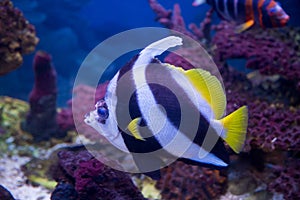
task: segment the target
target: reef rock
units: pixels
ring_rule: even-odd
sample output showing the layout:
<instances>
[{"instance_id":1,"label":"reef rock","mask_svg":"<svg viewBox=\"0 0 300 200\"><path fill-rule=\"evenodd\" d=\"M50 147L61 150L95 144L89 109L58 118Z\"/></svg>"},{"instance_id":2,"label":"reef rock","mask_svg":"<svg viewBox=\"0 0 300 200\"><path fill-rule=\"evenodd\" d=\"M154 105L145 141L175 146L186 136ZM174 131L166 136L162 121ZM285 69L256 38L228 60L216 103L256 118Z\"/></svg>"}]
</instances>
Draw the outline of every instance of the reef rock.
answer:
<instances>
[{"instance_id":1,"label":"reef rock","mask_svg":"<svg viewBox=\"0 0 300 200\"><path fill-rule=\"evenodd\" d=\"M22 56L29 53L33 52L39 40L36 36L35 30L34 26L29 23L24 17L21 11L13 7L12 1L7 0L0 0L0 37L0 75L3 75L17 68L22 64L23 60Z\"/></svg>"},{"instance_id":2,"label":"reef rock","mask_svg":"<svg viewBox=\"0 0 300 200\"><path fill-rule=\"evenodd\" d=\"M30 94L29 100L30 106L30 110L27 116L26 120L22 125L22 129L32 134L35 141L40 141L47 140L52 137L63 137L67 134L65 132L60 130L56 120L57 115L56 110L56 99L57 95L56 76L56 72L51 62L51 56L45 52L40 51L35 54L33 67L35 74L35 81L33 89Z\"/></svg>"},{"instance_id":3,"label":"reef rock","mask_svg":"<svg viewBox=\"0 0 300 200\"><path fill-rule=\"evenodd\" d=\"M105 165L92 156L88 151L84 150L78 151L61 151L58 153L60 168L64 173L66 175L61 174L57 177L53 177L59 182L65 181L70 178L72 180L68 182L75 184L72 186L76 189L74 190L69 186L66 187L70 189L67 191L73 191L73 193L70 193L71 199L75 196L75 192L78 194L78 199L93 200L118 200L116 199L129 200L133 199L138 200L143 200L145 199L138 189L133 183L129 175L121 171L115 170ZM56 190L52 195L52 200L57 199L59 195L63 195L58 191L63 187L62 183L57 186ZM65 200L69 197L64 196Z\"/></svg>"}]
</instances>

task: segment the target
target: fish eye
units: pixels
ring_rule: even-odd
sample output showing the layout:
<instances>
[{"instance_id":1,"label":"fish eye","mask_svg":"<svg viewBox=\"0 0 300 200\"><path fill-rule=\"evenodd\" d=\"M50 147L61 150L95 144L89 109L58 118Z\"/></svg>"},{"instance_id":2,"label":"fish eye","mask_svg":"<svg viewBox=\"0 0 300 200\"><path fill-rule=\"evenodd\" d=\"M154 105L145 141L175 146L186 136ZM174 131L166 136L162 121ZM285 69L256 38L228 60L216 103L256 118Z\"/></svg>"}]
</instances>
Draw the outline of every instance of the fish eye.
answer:
<instances>
[{"instance_id":1,"label":"fish eye","mask_svg":"<svg viewBox=\"0 0 300 200\"><path fill-rule=\"evenodd\" d=\"M97 108L97 113L101 121L102 120L106 120L108 118L109 114L108 109L105 107L102 106Z\"/></svg>"}]
</instances>

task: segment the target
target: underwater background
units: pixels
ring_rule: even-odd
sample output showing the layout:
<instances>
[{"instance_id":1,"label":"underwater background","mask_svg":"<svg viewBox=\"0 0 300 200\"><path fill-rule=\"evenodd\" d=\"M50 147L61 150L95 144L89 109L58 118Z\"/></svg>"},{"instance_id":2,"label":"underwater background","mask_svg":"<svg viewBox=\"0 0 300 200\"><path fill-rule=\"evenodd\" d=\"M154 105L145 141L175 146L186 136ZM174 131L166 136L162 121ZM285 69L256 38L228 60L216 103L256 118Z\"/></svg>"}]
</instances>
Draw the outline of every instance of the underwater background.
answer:
<instances>
[{"instance_id":1,"label":"underwater background","mask_svg":"<svg viewBox=\"0 0 300 200\"><path fill-rule=\"evenodd\" d=\"M209 13L210 6L206 4L196 7L192 7L192 0L140 0L120 1L80 0L76 1L64 0L0 0L0 57L0 96L0 199L121 199L300 199L300 162L299 158L300 138L300 0L278 1L291 18L287 27L266 29L254 28L239 34L234 32L234 25L219 19L218 15ZM228 101L227 113L231 112L242 105L249 105L249 124L246 143L242 153L238 155L232 154L233 165L226 171L213 170L176 162L163 171L163 179L156 182L143 176L125 174L111 169L94 158L81 146L76 133L81 132L89 140L98 139L94 132L83 125L75 128L74 121L92 109L83 105L76 114L71 112L70 103L75 76L83 60L94 47L107 38L123 31L141 27L166 27L188 35L202 43L213 58L219 69L223 79ZM82 86L77 89L77 97L72 101L86 101L92 95L89 87ZM164 61L186 69L190 68L189 64L174 55L168 55ZM32 94L33 88L50 96L41 106L34 103L35 98L41 93ZM47 78L35 79L40 64L49 66ZM203 62L194 50L188 49L184 53L197 62ZM113 63L114 72L124 65L132 55ZM103 97L106 82L98 86L96 98ZM189 23L195 23L199 29L189 29ZM109 80L114 74L108 74L102 81ZM48 84L52 81L57 82L57 86ZM109 143L102 148L109 150ZM55 72L51 69L50 63L55 67ZM11 197L5 189L11 190ZM183 19L186 24L179 24ZM205 32L205 26L209 33Z\"/></svg>"}]
</instances>

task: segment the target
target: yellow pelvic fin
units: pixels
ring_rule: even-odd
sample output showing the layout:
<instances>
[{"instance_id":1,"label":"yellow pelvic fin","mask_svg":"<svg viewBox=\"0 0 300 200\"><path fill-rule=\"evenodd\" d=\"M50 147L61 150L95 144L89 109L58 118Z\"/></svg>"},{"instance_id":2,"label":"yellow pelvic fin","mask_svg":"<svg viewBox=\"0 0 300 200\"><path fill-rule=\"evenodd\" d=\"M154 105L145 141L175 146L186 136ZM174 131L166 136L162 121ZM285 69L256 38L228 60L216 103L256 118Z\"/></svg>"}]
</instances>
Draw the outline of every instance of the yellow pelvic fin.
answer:
<instances>
[{"instance_id":1,"label":"yellow pelvic fin","mask_svg":"<svg viewBox=\"0 0 300 200\"><path fill-rule=\"evenodd\" d=\"M138 128L139 124L141 120L141 118L137 118L133 119L128 125L127 128L132 134L136 139L145 141L145 140L140 134Z\"/></svg>"},{"instance_id":2,"label":"yellow pelvic fin","mask_svg":"<svg viewBox=\"0 0 300 200\"><path fill-rule=\"evenodd\" d=\"M234 152L238 153L242 150L244 143L247 131L248 119L248 111L247 106L242 106L242 107L220 120L219 120L225 129L225 133L222 137L226 142L234 151Z\"/></svg>"},{"instance_id":3,"label":"yellow pelvic fin","mask_svg":"<svg viewBox=\"0 0 300 200\"><path fill-rule=\"evenodd\" d=\"M185 71L185 73L188 78L193 85L201 95L210 105L215 115L215 119L219 119L223 116L226 106L226 97L222 86L219 80L209 72L199 68L195 69L193 69Z\"/></svg>"},{"instance_id":4,"label":"yellow pelvic fin","mask_svg":"<svg viewBox=\"0 0 300 200\"><path fill-rule=\"evenodd\" d=\"M248 29L254 25L254 20L252 20L254 19L250 20L236 27L235 30L236 33L240 33Z\"/></svg>"}]
</instances>

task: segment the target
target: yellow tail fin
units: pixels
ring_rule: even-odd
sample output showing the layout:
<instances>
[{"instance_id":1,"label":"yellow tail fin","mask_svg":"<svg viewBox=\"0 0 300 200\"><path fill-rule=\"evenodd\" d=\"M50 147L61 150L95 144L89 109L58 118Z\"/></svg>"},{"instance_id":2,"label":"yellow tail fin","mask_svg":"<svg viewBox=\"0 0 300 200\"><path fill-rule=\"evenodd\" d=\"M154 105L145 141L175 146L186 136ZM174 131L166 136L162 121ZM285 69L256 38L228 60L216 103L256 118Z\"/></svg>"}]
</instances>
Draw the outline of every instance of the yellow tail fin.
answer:
<instances>
[{"instance_id":1,"label":"yellow tail fin","mask_svg":"<svg viewBox=\"0 0 300 200\"><path fill-rule=\"evenodd\" d=\"M238 153L242 150L244 143L246 135L248 122L248 110L246 106L243 106L229 115L220 120L221 123L225 129L225 134L223 138L226 142L234 151L234 152Z\"/></svg>"}]
</instances>

